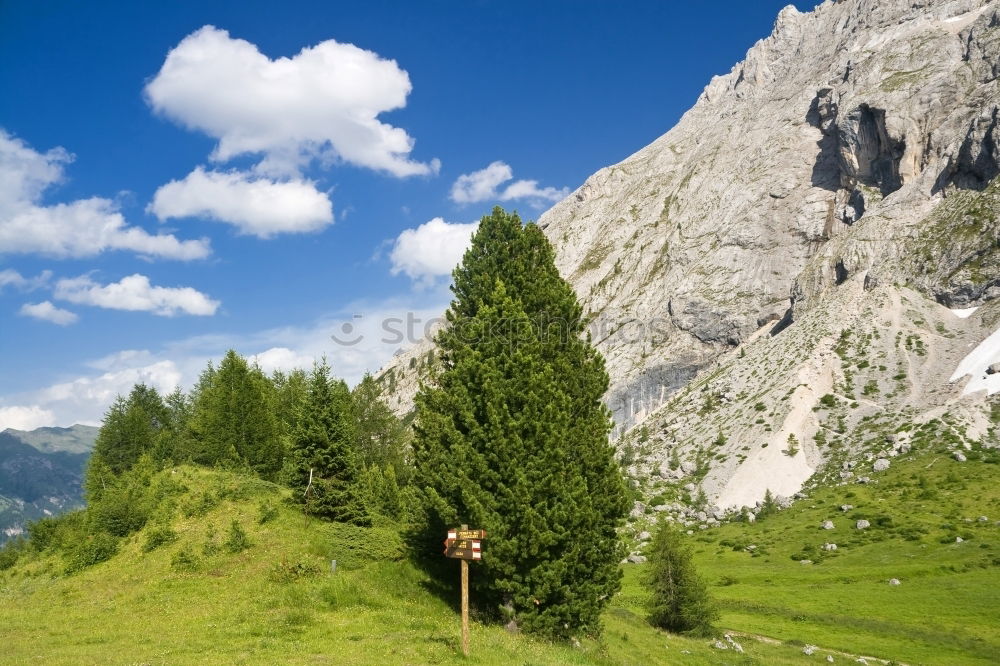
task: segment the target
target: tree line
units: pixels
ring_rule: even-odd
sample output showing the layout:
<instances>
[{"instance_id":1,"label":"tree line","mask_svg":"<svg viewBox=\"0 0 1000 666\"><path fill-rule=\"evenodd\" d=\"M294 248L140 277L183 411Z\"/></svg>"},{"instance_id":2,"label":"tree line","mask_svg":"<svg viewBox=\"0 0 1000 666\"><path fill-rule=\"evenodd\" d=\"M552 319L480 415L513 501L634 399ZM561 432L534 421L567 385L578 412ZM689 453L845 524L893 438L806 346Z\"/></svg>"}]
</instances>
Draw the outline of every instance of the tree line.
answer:
<instances>
[{"instance_id":1,"label":"tree line","mask_svg":"<svg viewBox=\"0 0 1000 666\"><path fill-rule=\"evenodd\" d=\"M140 463L157 468L185 463L234 469L288 485L309 514L360 525L370 524L373 514L399 519L399 489L412 475L406 455L408 430L379 397L382 389L369 374L351 391L344 380L334 377L325 359L310 370L278 371L269 376L231 349L216 367L210 361L189 393L178 389L164 397L147 384L137 384L127 396L119 396L106 414L87 470L84 489L89 506L101 504Z\"/></svg>"}]
</instances>

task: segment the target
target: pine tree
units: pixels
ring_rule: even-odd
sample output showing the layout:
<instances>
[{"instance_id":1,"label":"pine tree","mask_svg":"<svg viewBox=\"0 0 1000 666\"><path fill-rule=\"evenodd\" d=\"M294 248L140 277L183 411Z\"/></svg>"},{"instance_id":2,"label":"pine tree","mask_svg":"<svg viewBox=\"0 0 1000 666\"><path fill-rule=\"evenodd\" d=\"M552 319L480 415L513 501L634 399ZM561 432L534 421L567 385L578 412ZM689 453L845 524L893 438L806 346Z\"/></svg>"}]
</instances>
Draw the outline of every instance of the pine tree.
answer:
<instances>
[{"instance_id":1,"label":"pine tree","mask_svg":"<svg viewBox=\"0 0 1000 666\"><path fill-rule=\"evenodd\" d=\"M275 412L282 429L283 435L290 437L294 431L306 399L308 382L307 374L302 369L296 369L286 374L278 370L270 377L275 390Z\"/></svg>"},{"instance_id":2,"label":"pine tree","mask_svg":"<svg viewBox=\"0 0 1000 666\"><path fill-rule=\"evenodd\" d=\"M286 454L283 467L279 476L282 483L287 483L293 473L291 455L286 453L291 451L293 446L293 437L306 402L308 379L307 374L302 369L296 369L286 374L280 371L275 371L270 379L273 386L274 404L275 415L278 422L282 447Z\"/></svg>"},{"instance_id":3,"label":"pine tree","mask_svg":"<svg viewBox=\"0 0 1000 666\"><path fill-rule=\"evenodd\" d=\"M673 632L702 636L711 635L714 621L718 618L718 614L708 594L707 588L695 571L690 552L684 544L680 533L668 523L662 522L658 528L651 544L649 568L647 572L647 582L652 592L649 604L651 624Z\"/></svg>"},{"instance_id":4,"label":"pine tree","mask_svg":"<svg viewBox=\"0 0 1000 666\"><path fill-rule=\"evenodd\" d=\"M570 286L558 275L551 246L536 225L523 226L519 218L498 208L482 220L460 267L454 272L454 300L447 314L448 325L438 336L442 370L418 395L414 448L417 487L423 491L423 536L430 552L440 558L440 541L445 529L463 523L489 531L481 566L472 580L478 599L528 631L557 636L599 631L599 614L607 600L619 587L622 549L615 530L627 510L625 487L608 438L611 422L602 398L609 384L602 358L585 338L582 311Z\"/></svg>"},{"instance_id":5,"label":"pine tree","mask_svg":"<svg viewBox=\"0 0 1000 666\"><path fill-rule=\"evenodd\" d=\"M756 519L763 519L778 512L780 508L774 496L769 488L767 488L763 500L756 515Z\"/></svg>"},{"instance_id":6,"label":"pine tree","mask_svg":"<svg viewBox=\"0 0 1000 666\"><path fill-rule=\"evenodd\" d=\"M382 468L392 466L396 477L405 479L408 475L405 452L407 440L407 431L400 419L396 417L381 398L382 389L370 374L366 374L362 380L352 391L352 400L356 425L357 447L360 463L366 467L374 466Z\"/></svg>"},{"instance_id":7,"label":"pine tree","mask_svg":"<svg viewBox=\"0 0 1000 666\"><path fill-rule=\"evenodd\" d=\"M156 390L141 383L135 385L127 398L118 397L106 414L95 444L92 466L114 474L120 474L132 467L143 453L152 452L157 449L162 431L169 425L169 411Z\"/></svg>"},{"instance_id":8,"label":"pine tree","mask_svg":"<svg viewBox=\"0 0 1000 666\"><path fill-rule=\"evenodd\" d=\"M209 366L195 390L196 399L192 424L193 437L196 441L192 453L193 460L203 464L244 463L264 478L274 479L282 466L283 452L279 427L273 408L272 385L258 368L252 367L234 351L230 349L216 370Z\"/></svg>"},{"instance_id":9,"label":"pine tree","mask_svg":"<svg viewBox=\"0 0 1000 666\"><path fill-rule=\"evenodd\" d=\"M359 484L361 488L365 505L370 515L380 515L398 521L403 518L403 508L401 492L392 466L387 466L383 469L376 465L372 465L361 471Z\"/></svg>"},{"instance_id":10,"label":"pine tree","mask_svg":"<svg viewBox=\"0 0 1000 666\"><path fill-rule=\"evenodd\" d=\"M329 366L323 361L315 366L309 377L305 402L292 438L291 485L298 500L304 503L309 513L342 522L368 524L368 516L357 485L359 472L356 453L354 449L355 435L350 391L343 381L331 378Z\"/></svg>"},{"instance_id":11,"label":"pine tree","mask_svg":"<svg viewBox=\"0 0 1000 666\"><path fill-rule=\"evenodd\" d=\"M189 442L189 435L190 423L193 413L193 401L178 387L164 398L166 421L165 426L161 432L157 447L153 453L155 459L162 462L168 461L179 462L187 459L187 453L190 447Z\"/></svg>"}]
</instances>

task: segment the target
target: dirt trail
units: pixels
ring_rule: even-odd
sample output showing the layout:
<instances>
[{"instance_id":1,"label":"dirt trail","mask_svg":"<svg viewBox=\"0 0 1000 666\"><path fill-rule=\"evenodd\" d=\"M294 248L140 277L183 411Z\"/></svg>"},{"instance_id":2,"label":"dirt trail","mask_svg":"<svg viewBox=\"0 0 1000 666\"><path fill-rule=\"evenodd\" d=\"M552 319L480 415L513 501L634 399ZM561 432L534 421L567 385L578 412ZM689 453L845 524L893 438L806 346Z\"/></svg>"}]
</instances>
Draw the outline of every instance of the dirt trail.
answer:
<instances>
[{"instance_id":1,"label":"dirt trail","mask_svg":"<svg viewBox=\"0 0 1000 666\"><path fill-rule=\"evenodd\" d=\"M894 664L898 666L910 666L908 663L897 660L891 660L865 655L855 654L833 649L828 649L821 646L811 644L815 649L815 653L818 654L838 656L855 662L859 659L863 659L870 664L876 663L881 664ZM771 645L785 645L787 641L768 636L732 630L727 630L724 633L735 638L751 639Z\"/></svg>"}]
</instances>

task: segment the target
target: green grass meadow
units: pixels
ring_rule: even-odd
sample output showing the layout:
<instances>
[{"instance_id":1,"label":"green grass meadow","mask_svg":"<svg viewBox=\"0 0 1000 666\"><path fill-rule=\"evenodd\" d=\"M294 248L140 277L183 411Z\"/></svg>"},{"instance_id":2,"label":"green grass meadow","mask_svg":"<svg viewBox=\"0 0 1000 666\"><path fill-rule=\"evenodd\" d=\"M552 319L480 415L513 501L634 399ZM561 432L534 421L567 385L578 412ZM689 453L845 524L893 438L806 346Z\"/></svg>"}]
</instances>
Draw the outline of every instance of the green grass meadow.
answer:
<instances>
[{"instance_id":1,"label":"green grass meadow","mask_svg":"<svg viewBox=\"0 0 1000 666\"><path fill-rule=\"evenodd\" d=\"M713 648L714 640L672 636L647 625L641 565L627 565L624 586L606 611L601 639L582 638L579 646L551 644L473 620L470 658L461 656L457 591L441 589L407 559L403 541L394 526L359 528L309 519L285 501L286 491L274 485L222 472L185 467L167 472L186 490L169 500L164 519L125 539L113 558L69 575L59 555L28 556L0 575L0 662L60 664L589 664L797 664L824 661L828 654L841 664L863 655L910 664L1000 664L1000 537L996 465L976 460L961 464L930 454L895 463L873 486L852 485L818 490L789 509L754 524L732 524L691 535L696 561L722 611L719 631L731 630L745 653ZM242 526L250 543L230 547L232 521ZM874 525L864 533L851 528L860 516ZM839 544L836 553L817 550L826 541ZM812 657L801 653L805 643L820 646ZM835 520L834 531L818 528L825 519ZM856 508L845 514L836 507L845 502Z\"/></svg>"}]
</instances>

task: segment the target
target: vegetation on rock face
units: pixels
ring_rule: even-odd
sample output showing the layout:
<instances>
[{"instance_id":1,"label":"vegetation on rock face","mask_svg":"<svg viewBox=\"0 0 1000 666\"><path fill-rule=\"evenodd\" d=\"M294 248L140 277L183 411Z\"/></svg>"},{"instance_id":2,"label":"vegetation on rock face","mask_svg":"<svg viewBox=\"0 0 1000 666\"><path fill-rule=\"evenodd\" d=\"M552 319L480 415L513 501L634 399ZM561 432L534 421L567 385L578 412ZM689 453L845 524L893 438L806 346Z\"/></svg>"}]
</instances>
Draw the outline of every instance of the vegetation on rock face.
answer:
<instances>
[{"instance_id":1,"label":"vegetation on rock face","mask_svg":"<svg viewBox=\"0 0 1000 666\"><path fill-rule=\"evenodd\" d=\"M609 384L602 358L582 336L582 311L572 290L555 269L552 248L539 229L498 208L482 220L460 267L454 272L454 300L447 314L448 326L438 337L442 371L418 396L414 446L416 487L422 490L421 544L427 554L439 556L441 538L447 528L463 523L488 530L488 548L473 580L475 597L484 608L529 631L556 637L598 632L600 611L621 583L618 562L623 553L615 530L627 509L623 481L608 440L611 419L601 400Z\"/></svg>"}]
</instances>

